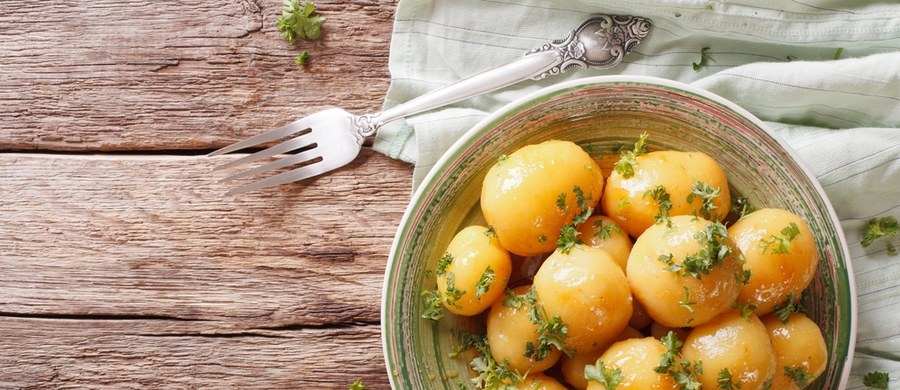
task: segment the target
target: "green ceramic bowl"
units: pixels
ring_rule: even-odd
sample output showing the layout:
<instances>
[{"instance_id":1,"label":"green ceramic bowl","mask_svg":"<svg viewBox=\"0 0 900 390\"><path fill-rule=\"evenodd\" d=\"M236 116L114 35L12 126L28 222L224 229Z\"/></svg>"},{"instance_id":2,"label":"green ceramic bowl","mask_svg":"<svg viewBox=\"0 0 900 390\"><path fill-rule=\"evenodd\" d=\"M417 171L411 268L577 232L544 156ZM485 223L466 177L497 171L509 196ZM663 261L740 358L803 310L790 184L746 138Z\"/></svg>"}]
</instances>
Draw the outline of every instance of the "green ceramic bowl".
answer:
<instances>
[{"instance_id":1,"label":"green ceramic bowl","mask_svg":"<svg viewBox=\"0 0 900 390\"><path fill-rule=\"evenodd\" d=\"M632 144L641 132L649 133L649 148L703 152L715 158L727 172L732 190L747 197L754 206L784 208L802 216L810 224L820 251L819 271L805 295L803 304L822 329L830 356L826 371L810 389L837 389L846 386L855 339L856 325L855 287L845 240L837 218L822 188L789 147L753 115L719 96L681 83L648 77L602 76L557 84L512 102L471 129L443 156L414 195L396 234L385 275L382 308L382 335L387 370L394 389L458 389L461 382L472 389L467 361L447 356L458 343L451 330L477 328L476 320L448 315L437 323L421 318L423 307L421 291L435 288L435 279L426 277L426 270L433 270L455 232L472 223L483 223L479 203L483 177L501 154L508 154L523 146L552 139L572 140L594 156L614 155L615 144Z\"/></svg>"}]
</instances>

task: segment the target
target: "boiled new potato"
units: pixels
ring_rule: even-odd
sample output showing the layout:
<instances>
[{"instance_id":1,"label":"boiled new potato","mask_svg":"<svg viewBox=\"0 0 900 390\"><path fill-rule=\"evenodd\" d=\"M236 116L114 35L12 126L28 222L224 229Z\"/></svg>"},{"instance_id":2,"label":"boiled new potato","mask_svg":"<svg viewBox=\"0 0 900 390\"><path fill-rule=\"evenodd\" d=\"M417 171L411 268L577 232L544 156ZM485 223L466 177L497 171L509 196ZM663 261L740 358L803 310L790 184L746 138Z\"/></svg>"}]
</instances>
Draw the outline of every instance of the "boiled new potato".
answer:
<instances>
[{"instance_id":1,"label":"boiled new potato","mask_svg":"<svg viewBox=\"0 0 900 390\"><path fill-rule=\"evenodd\" d=\"M536 291L538 304L546 310L546 319L558 316L568 330L564 348L575 352L590 352L601 348L606 345L625 329L633 311L631 293L624 273L605 251L577 244L570 252L556 251L545 261L535 276L532 288Z\"/></svg>"},{"instance_id":2,"label":"boiled new potato","mask_svg":"<svg viewBox=\"0 0 900 390\"><path fill-rule=\"evenodd\" d=\"M743 273L738 250L722 225L691 216L676 216L671 218L672 226L668 227L663 224L654 225L645 231L636 241L628 260L626 273L634 296L656 322L669 327L683 327L700 325L732 307L738 295Z\"/></svg>"},{"instance_id":3,"label":"boiled new potato","mask_svg":"<svg viewBox=\"0 0 900 390\"><path fill-rule=\"evenodd\" d=\"M818 253L813 236L807 224L798 216L785 210L768 208L753 212L731 226L728 231L746 258L745 268L750 271L749 283L741 287L738 300L742 304L756 306L754 313L760 316L772 312L775 306L782 304L792 295L797 299L813 279L818 263Z\"/></svg>"},{"instance_id":4,"label":"boiled new potato","mask_svg":"<svg viewBox=\"0 0 900 390\"><path fill-rule=\"evenodd\" d=\"M766 316L762 320L772 342L777 364L772 389L794 390L804 388L800 384L810 384L825 371L827 363L827 350L823 336L818 326L803 313L792 313L785 324L776 316ZM793 377L786 375L786 367Z\"/></svg>"},{"instance_id":5,"label":"boiled new potato","mask_svg":"<svg viewBox=\"0 0 900 390\"><path fill-rule=\"evenodd\" d=\"M718 381L725 369L736 389L739 384L741 390L753 390L765 388L765 383L774 377L776 365L775 354L768 333L759 318L750 312L746 319L737 309L724 313L703 325L694 328L684 342L681 352L682 358L692 362L701 362L702 372L697 378L704 389L718 389ZM771 389L783 389L778 386Z\"/></svg>"},{"instance_id":6,"label":"boiled new potato","mask_svg":"<svg viewBox=\"0 0 900 390\"><path fill-rule=\"evenodd\" d=\"M512 266L509 254L491 234L485 234L488 229L482 226L469 226L458 232L451 241L444 256L439 263L437 271L437 285L445 308L455 314L469 316L479 314L489 307L503 294L511 273Z\"/></svg>"},{"instance_id":7,"label":"boiled new potato","mask_svg":"<svg viewBox=\"0 0 900 390\"><path fill-rule=\"evenodd\" d=\"M535 375L528 375L525 380L521 381L516 385L516 389L527 390L567 390L566 387L561 384L555 379L549 376L542 374L537 374Z\"/></svg>"},{"instance_id":8,"label":"boiled new potato","mask_svg":"<svg viewBox=\"0 0 900 390\"><path fill-rule=\"evenodd\" d=\"M652 389L661 390L668 389L675 390L679 388L672 376L664 373L658 373L653 370L660 362L660 356L666 352L665 346L657 339L650 337L631 339L614 343L599 357L599 361L603 363L607 368L613 370L617 369L621 371L622 377L615 390L641 390ZM587 390L608 390L599 382L590 381Z\"/></svg>"},{"instance_id":9,"label":"boiled new potato","mask_svg":"<svg viewBox=\"0 0 900 390\"><path fill-rule=\"evenodd\" d=\"M553 366L559 358L561 353L558 349L552 348L548 355L539 360L526 356L526 344L539 345L538 325L531 322L528 315L532 306L525 301L524 297L530 290L530 286L520 286L511 291L518 297L518 305L508 304L506 299L501 298L492 306L487 318L487 335L491 353L495 360L499 362L507 362L510 369L522 374L526 373L535 374L543 371Z\"/></svg>"},{"instance_id":10,"label":"boiled new potato","mask_svg":"<svg viewBox=\"0 0 900 390\"><path fill-rule=\"evenodd\" d=\"M658 151L639 155L635 158L633 176L627 177L614 170L607 180L602 202L603 213L612 218L632 237L638 237L644 230L653 225L660 210L658 201L649 194L656 188L662 185L672 206L667 215L697 215L709 220L721 220L726 216L730 208L730 194L725 172L714 159L700 152ZM696 187L698 194L691 196L692 192ZM700 193L707 194L705 198Z\"/></svg>"},{"instance_id":11,"label":"boiled new potato","mask_svg":"<svg viewBox=\"0 0 900 390\"><path fill-rule=\"evenodd\" d=\"M484 179L481 196L481 208L488 225L494 229L502 246L511 252L523 256L530 256L554 251L561 227L571 223L576 213L582 212L582 206L594 208L600 199L604 183L600 168L586 152L573 142L552 140L538 144L526 146L501 159L489 171ZM579 205L579 191L584 201Z\"/></svg>"},{"instance_id":12,"label":"boiled new potato","mask_svg":"<svg viewBox=\"0 0 900 390\"><path fill-rule=\"evenodd\" d=\"M595 351L576 353L572 356L562 356L561 360L560 369L566 382L577 390L585 390L588 386L588 382L584 377L584 367L590 364L595 364L596 360L604 353L607 347L606 345ZM615 338L612 342L622 341L635 338L643 338L644 335L632 327L626 327L626 329Z\"/></svg>"},{"instance_id":13,"label":"boiled new potato","mask_svg":"<svg viewBox=\"0 0 900 390\"><path fill-rule=\"evenodd\" d=\"M627 259L632 247L632 242L629 236L616 224L614 220L606 216L596 215L589 218L577 227L580 237L584 244L590 246L605 250L616 262L624 271L626 267Z\"/></svg>"}]
</instances>

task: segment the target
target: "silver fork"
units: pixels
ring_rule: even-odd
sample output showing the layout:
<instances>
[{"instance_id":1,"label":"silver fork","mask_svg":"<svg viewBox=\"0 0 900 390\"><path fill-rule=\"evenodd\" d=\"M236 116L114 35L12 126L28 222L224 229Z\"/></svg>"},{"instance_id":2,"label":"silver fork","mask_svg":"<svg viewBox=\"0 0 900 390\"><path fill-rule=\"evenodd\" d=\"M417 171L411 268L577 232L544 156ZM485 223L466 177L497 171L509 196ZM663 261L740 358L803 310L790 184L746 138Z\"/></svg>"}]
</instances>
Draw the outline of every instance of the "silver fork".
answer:
<instances>
[{"instance_id":1,"label":"silver fork","mask_svg":"<svg viewBox=\"0 0 900 390\"><path fill-rule=\"evenodd\" d=\"M315 113L291 123L212 152L208 156L216 156L270 142L285 140L274 146L237 159L215 168L221 170L299 150L296 154L287 154L276 160L226 177L219 182L226 182L262 174L273 170L298 165L297 168L237 187L229 191L226 195L237 194L305 179L342 167L356 158L365 139L373 134L384 124L394 120L443 106L529 79L539 80L575 68L610 68L621 62L623 57L649 33L652 24L648 19L632 16L608 15L595 15L570 32L566 38L547 43L526 53L522 58L459 81L382 112L357 116L336 107Z\"/></svg>"}]
</instances>

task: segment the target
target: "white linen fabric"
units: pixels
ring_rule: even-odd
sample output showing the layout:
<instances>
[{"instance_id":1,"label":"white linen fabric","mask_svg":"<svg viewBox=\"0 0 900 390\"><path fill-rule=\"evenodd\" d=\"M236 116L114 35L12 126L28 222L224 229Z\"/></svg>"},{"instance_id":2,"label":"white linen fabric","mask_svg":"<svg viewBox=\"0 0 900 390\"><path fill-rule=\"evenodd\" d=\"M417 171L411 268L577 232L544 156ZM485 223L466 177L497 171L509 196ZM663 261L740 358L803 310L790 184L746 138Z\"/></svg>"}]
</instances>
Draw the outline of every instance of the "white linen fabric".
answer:
<instances>
[{"instance_id":1,"label":"white linen fabric","mask_svg":"<svg viewBox=\"0 0 900 390\"><path fill-rule=\"evenodd\" d=\"M506 63L551 40L561 38L594 13L644 16L652 20L653 31L616 68L576 70L538 82L530 81L386 125L377 135L373 148L389 156L416 164L413 185L420 181L448 147L475 123L515 98L560 81L604 74L648 75L686 82L715 93L742 106L766 122L774 132L787 141L821 182L836 210L849 244L858 291L859 329L849 389L863 389L862 376L873 369L890 373L892 386L900 385L900 255L890 256L883 241L866 248L859 245L869 219L891 216L900 219L900 3L896 0L586 0L553 1L521 0L401 0L397 8L389 62L392 81L384 104L385 109L481 71ZM691 64L700 62L703 47L712 60L696 72Z\"/></svg>"}]
</instances>

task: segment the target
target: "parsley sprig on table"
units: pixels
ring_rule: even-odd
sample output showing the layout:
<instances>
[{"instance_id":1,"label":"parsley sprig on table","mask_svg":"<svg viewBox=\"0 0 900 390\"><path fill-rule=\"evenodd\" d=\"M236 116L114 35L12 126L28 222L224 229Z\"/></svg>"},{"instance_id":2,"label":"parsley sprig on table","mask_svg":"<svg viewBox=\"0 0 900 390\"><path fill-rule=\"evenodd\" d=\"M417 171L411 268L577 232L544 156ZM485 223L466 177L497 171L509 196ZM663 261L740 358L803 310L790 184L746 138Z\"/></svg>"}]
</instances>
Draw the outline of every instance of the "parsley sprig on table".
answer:
<instances>
[{"instance_id":1,"label":"parsley sprig on table","mask_svg":"<svg viewBox=\"0 0 900 390\"><path fill-rule=\"evenodd\" d=\"M358 379L349 385L349 390L366 390L367 386L365 385L361 379Z\"/></svg>"},{"instance_id":2,"label":"parsley sprig on table","mask_svg":"<svg viewBox=\"0 0 900 390\"><path fill-rule=\"evenodd\" d=\"M863 384L868 387L872 388L885 390L888 389L888 384L890 379L888 373L876 371L873 371L866 374L863 378Z\"/></svg>"},{"instance_id":3,"label":"parsley sprig on table","mask_svg":"<svg viewBox=\"0 0 900 390\"><path fill-rule=\"evenodd\" d=\"M295 43L297 37L302 39L313 40L318 39L321 34L321 25L327 20L323 17L319 16L316 12L316 8L313 2L302 2L299 0L283 0L282 16L277 20L276 24L285 39L291 44Z\"/></svg>"},{"instance_id":4,"label":"parsley sprig on table","mask_svg":"<svg viewBox=\"0 0 900 390\"><path fill-rule=\"evenodd\" d=\"M584 378L589 381L594 381L603 385L606 390L615 390L624 377L620 368L608 368L599 358L594 365L588 364L584 369Z\"/></svg>"},{"instance_id":5,"label":"parsley sprig on table","mask_svg":"<svg viewBox=\"0 0 900 390\"><path fill-rule=\"evenodd\" d=\"M885 217L878 219L872 219L868 222L867 229L860 244L864 247L869 247L875 240L885 240L887 247L888 254L893 255L897 252L896 248L891 244L889 240L896 236L900 231L900 226L894 217Z\"/></svg>"}]
</instances>

